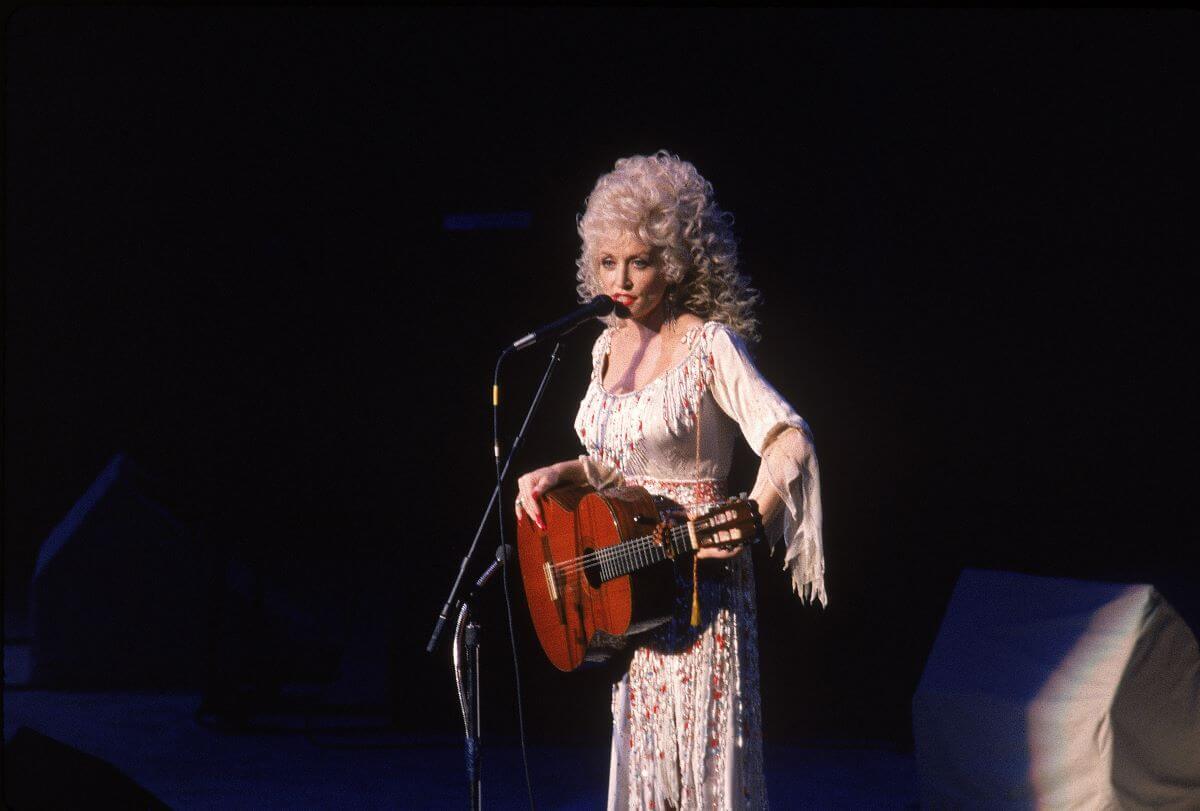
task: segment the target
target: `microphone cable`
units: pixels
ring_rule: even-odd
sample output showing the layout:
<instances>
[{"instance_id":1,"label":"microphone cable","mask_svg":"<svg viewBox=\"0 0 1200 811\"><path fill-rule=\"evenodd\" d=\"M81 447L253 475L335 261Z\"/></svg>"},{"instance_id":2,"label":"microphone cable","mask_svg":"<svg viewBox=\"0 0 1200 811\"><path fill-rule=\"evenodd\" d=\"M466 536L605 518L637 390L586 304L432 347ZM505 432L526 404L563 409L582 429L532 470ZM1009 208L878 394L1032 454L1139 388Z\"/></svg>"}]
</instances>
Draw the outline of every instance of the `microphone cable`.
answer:
<instances>
[{"instance_id":1,"label":"microphone cable","mask_svg":"<svg viewBox=\"0 0 1200 811\"><path fill-rule=\"evenodd\" d=\"M503 588L514 674L519 735L525 779L531 811L536 811L527 751L525 727L523 715L523 701L518 656L512 612L509 582L509 565L512 556L506 556L502 573ZM501 364L510 351L506 349L498 357L494 372L493 387L493 434L494 456L497 486L499 493L496 510L501 548L505 546L504 519L504 507L505 497L501 488L503 474L501 469L499 431L499 376ZM556 344L552 353L552 365L559 349L559 344Z\"/></svg>"}]
</instances>

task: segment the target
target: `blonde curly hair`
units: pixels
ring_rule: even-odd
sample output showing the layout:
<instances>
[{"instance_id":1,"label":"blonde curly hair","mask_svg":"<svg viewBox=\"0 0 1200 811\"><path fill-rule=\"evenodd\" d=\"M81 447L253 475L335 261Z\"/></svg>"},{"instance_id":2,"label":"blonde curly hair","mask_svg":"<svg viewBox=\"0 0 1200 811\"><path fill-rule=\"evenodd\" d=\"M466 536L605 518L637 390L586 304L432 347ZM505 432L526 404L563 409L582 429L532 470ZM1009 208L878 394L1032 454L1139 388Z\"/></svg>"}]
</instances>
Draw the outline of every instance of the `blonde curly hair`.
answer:
<instances>
[{"instance_id":1,"label":"blonde curly hair","mask_svg":"<svg viewBox=\"0 0 1200 811\"><path fill-rule=\"evenodd\" d=\"M653 250L669 281L665 303L674 313L689 312L703 319L721 321L750 342L759 339L755 308L761 301L761 294L749 286L749 278L737 272L737 244L732 231L732 215L721 210L715 202L713 189L692 164L662 149L651 156L637 155L617 160L613 171L600 177L585 203L585 212L576 219L583 247L577 261L577 290L582 302L604 292L597 275L596 237L632 234Z\"/></svg>"}]
</instances>

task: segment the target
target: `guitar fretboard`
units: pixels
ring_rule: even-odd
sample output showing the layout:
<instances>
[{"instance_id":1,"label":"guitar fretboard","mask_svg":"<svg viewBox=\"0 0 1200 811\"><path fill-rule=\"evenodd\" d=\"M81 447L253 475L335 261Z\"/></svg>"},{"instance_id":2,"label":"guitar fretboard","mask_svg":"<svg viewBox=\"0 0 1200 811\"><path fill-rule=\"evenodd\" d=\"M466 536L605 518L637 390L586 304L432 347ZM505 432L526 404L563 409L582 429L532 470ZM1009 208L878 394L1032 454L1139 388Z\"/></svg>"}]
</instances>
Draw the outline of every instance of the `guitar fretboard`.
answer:
<instances>
[{"instance_id":1,"label":"guitar fretboard","mask_svg":"<svg viewBox=\"0 0 1200 811\"><path fill-rule=\"evenodd\" d=\"M596 563L599 567L601 583L678 555L691 551L692 547L690 534L686 525L669 528L664 535L662 547L656 543L653 534L632 539L595 551Z\"/></svg>"}]
</instances>

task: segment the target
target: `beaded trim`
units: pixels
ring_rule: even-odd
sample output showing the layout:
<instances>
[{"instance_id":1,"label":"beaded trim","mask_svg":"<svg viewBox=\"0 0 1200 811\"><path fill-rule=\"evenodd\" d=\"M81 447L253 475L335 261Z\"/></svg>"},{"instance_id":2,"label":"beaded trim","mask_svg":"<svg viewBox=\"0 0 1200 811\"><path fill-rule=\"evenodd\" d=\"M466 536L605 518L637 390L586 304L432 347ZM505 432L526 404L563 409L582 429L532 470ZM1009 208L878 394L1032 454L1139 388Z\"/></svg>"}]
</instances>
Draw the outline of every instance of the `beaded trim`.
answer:
<instances>
[{"instance_id":1,"label":"beaded trim","mask_svg":"<svg viewBox=\"0 0 1200 811\"><path fill-rule=\"evenodd\" d=\"M702 399L712 380L714 363L711 352L711 341L715 331L723 326L718 322L707 322L689 329L679 340L691 347L682 361L641 388L627 393L613 394L603 389L601 373L611 343L612 329L603 332L594 345L591 382L582 402L575 428L580 440L591 456L608 466L620 469L626 478L643 475L647 467L644 426L639 405L643 398L656 396L661 392L664 422L675 432L686 432L694 426Z\"/></svg>"},{"instance_id":2,"label":"beaded trim","mask_svg":"<svg viewBox=\"0 0 1200 811\"><path fill-rule=\"evenodd\" d=\"M726 498L726 481L722 479L702 480L667 480L641 476L625 476L625 484L643 487L653 495L664 497L687 509L691 515Z\"/></svg>"}]
</instances>

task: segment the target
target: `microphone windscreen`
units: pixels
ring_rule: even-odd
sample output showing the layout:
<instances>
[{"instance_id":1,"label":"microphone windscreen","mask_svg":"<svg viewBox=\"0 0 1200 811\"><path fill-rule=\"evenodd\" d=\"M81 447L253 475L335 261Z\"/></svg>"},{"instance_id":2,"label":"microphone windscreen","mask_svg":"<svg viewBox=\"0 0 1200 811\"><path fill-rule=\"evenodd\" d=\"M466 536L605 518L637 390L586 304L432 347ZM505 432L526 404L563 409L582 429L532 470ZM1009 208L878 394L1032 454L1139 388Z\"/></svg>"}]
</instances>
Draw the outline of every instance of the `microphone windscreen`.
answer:
<instances>
[{"instance_id":1,"label":"microphone windscreen","mask_svg":"<svg viewBox=\"0 0 1200 811\"><path fill-rule=\"evenodd\" d=\"M597 308L597 316L605 316L612 312L614 308L618 306L617 302L609 296L601 294L594 297L590 303Z\"/></svg>"}]
</instances>

